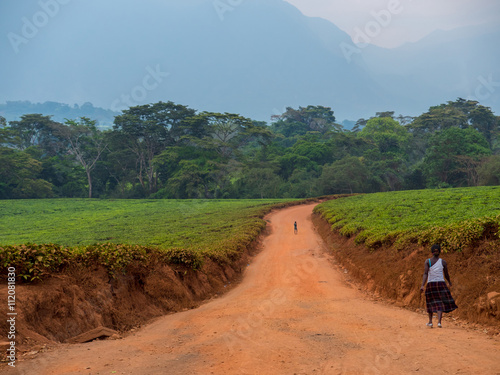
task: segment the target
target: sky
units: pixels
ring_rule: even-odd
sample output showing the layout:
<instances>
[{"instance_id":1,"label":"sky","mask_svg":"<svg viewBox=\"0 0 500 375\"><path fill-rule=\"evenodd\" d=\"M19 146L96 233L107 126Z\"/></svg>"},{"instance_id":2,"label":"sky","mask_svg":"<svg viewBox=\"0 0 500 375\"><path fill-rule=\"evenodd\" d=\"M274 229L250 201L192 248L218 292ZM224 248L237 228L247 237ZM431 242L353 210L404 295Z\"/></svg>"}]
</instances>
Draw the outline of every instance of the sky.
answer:
<instances>
[{"instance_id":1,"label":"sky","mask_svg":"<svg viewBox=\"0 0 500 375\"><path fill-rule=\"evenodd\" d=\"M369 87L378 87L372 76L391 74L393 81L382 80L383 85L389 87L387 97L398 90L393 103L374 110L394 109L402 113L416 114L432 105L459 97L481 99L481 103L498 109L500 90L500 76L497 40L500 33L500 0L175 0L0 0L0 80L0 101L15 100L54 101L72 104L90 102L102 108L128 107L131 97L134 105L169 99L198 109L236 112L268 121L268 114L280 114L289 106L316 104L334 107L340 119L366 116L361 111L371 111L359 95L372 91L354 88L350 98L336 81L327 84L323 77L338 80L361 79L351 64L351 57L359 57L366 74L363 79ZM443 33L419 44L395 51L347 45L344 34L322 22L310 22L291 7L296 7L307 16L325 18L355 39L360 33L369 35L368 43L390 48L420 39L438 29L449 30L492 23L496 28L489 38L481 38L477 27L455 33ZM297 64L293 51L298 39L316 57ZM359 103L361 108L347 112L348 104ZM310 25L322 25L315 30L320 34L307 32ZM419 58L412 58L413 47L418 48ZM245 87L246 99L240 100L241 87ZM409 102L397 109L398 99ZM234 49L241 46L244 53L234 54ZM331 44L329 37L319 32L332 32ZM279 47L283 53L269 55ZM256 16L260 16L259 27L255 28ZM253 64L247 56L258 57ZM271 94L269 81L277 94ZM354 80L344 86L355 87ZM170 47L160 49L158 42ZM415 87L411 92L406 89L410 84ZM277 17L276 12L283 12L284 17ZM254 114L254 108L265 114ZM476 58L477 51L481 51L481 58ZM164 37L152 38L162 32ZM282 68L290 62L288 70Z\"/></svg>"},{"instance_id":2,"label":"sky","mask_svg":"<svg viewBox=\"0 0 500 375\"><path fill-rule=\"evenodd\" d=\"M500 25L500 1L496 0L284 0L297 7L305 16L325 18L347 33L353 38L362 38L361 33L368 35L371 43L382 47L393 48L408 42L414 42L439 29L448 30L466 26L489 24Z\"/></svg>"}]
</instances>

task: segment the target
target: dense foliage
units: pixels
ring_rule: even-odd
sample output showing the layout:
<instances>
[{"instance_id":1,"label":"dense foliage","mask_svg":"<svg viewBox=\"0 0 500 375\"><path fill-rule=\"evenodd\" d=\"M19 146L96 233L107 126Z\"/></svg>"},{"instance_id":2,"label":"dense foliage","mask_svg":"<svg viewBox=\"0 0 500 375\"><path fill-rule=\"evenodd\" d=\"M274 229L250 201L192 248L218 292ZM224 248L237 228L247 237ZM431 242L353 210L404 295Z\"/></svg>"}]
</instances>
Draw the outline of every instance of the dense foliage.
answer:
<instances>
[{"instance_id":1,"label":"dense foliage","mask_svg":"<svg viewBox=\"0 0 500 375\"><path fill-rule=\"evenodd\" d=\"M332 194L377 192L415 189L496 185L500 184L499 117L475 101L459 99L432 108L416 118L395 116L393 111L380 112L368 120L360 119L353 129L349 130L336 123L334 113L329 107L315 106L289 108L281 115L273 117L270 125L229 113L198 112L186 106L168 102L131 107L115 117L113 129L103 131L97 128L95 120L87 118L69 119L63 124L39 114L25 114L20 120L7 123L0 116L0 199L62 197L203 199L254 198L300 198Z\"/></svg>"},{"instance_id":2,"label":"dense foliage","mask_svg":"<svg viewBox=\"0 0 500 375\"><path fill-rule=\"evenodd\" d=\"M71 264L104 266L111 275L124 269L135 260L144 265L152 261L160 261L187 266L195 269L200 267L206 257L220 263L233 259L260 234L266 223L262 217L274 207L292 204L286 201L268 200L179 201L167 200L115 200L53 199L47 200L0 200L0 225L3 233L0 245L0 263L6 273L7 267L15 267L19 277L30 281L59 270Z\"/></svg>"},{"instance_id":3,"label":"dense foliage","mask_svg":"<svg viewBox=\"0 0 500 375\"><path fill-rule=\"evenodd\" d=\"M363 243L374 249L382 244L400 246L408 243L441 244L445 250L459 250L485 237L499 241L500 209L500 187L476 187L468 188L421 190L379 193L353 196L348 198L329 201L314 208L343 236L355 236L356 243Z\"/></svg>"}]
</instances>

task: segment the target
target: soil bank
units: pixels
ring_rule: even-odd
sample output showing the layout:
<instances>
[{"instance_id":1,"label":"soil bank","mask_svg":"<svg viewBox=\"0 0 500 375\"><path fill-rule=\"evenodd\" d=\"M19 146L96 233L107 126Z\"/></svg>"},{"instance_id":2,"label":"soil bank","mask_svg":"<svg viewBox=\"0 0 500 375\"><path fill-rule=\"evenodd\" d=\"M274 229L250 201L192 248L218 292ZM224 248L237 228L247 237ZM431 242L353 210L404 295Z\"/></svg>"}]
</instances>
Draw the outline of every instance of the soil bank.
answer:
<instances>
[{"instance_id":1,"label":"soil bank","mask_svg":"<svg viewBox=\"0 0 500 375\"><path fill-rule=\"evenodd\" d=\"M75 345L60 344L30 360L19 362L16 368L3 371L8 374L299 374L430 374L439 373L500 374L500 338L462 327L448 317L443 321L444 329L429 329L425 326L426 316L423 312L410 311L369 296L353 284L346 283L346 273L337 263L313 225L311 216L313 205L294 207L275 212L268 216L270 233L262 242L262 249L244 271L244 276L239 285L223 295L191 310L165 316L117 340L107 340ZM293 233L293 221L298 222L298 235ZM420 283L420 274L414 282Z\"/></svg>"}]
</instances>

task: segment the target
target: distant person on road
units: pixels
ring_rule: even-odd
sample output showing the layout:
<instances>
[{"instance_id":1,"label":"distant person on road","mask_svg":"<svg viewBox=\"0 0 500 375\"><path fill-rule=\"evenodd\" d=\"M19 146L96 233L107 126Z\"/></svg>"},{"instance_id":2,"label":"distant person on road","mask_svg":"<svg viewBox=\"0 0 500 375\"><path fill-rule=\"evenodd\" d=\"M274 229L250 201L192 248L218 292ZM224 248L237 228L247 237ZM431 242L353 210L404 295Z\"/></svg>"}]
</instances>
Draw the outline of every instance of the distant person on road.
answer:
<instances>
[{"instance_id":1,"label":"distant person on road","mask_svg":"<svg viewBox=\"0 0 500 375\"><path fill-rule=\"evenodd\" d=\"M297 223L295 220L294 225L294 233L297 234L298 232Z\"/></svg>"},{"instance_id":2,"label":"distant person on road","mask_svg":"<svg viewBox=\"0 0 500 375\"><path fill-rule=\"evenodd\" d=\"M452 286L446 261L440 258L441 248L439 244L436 244L431 247L431 251L434 257L426 260L422 283L421 292L425 291L426 304L429 317L428 327L433 327L433 313L437 313L438 321L437 327L441 328L442 326L441 321L443 312L448 313L458 308L454 300L451 295L449 288L446 284L445 279L447 280L450 287ZM427 287L425 285L427 281Z\"/></svg>"}]
</instances>

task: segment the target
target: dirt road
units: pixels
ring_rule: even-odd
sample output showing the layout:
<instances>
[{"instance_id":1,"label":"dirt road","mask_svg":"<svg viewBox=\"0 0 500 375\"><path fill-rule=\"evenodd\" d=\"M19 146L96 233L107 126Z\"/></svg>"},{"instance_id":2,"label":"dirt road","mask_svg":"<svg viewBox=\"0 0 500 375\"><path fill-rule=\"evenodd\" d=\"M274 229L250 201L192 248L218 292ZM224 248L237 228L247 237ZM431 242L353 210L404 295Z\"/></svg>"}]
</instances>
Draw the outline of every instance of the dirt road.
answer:
<instances>
[{"instance_id":1,"label":"dirt road","mask_svg":"<svg viewBox=\"0 0 500 375\"><path fill-rule=\"evenodd\" d=\"M345 276L328 259L321 239L314 230L310 218L313 205L288 208L268 216L272 232L263 242L263 250L248 267L241 283L222 297L213 300L196 309L163 317L123 339L60 347L29 361L19 362L15 371L7 370L8 374L229 374L495 374L500 374L500 340L479 332L464 330L445 318L442 329L425 327L426 316L371 300L355 288L348 286L344 280ZM293 221L298 222L298 235L293 232Z\"/></svg>"}]
</instances>

